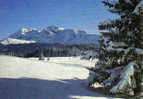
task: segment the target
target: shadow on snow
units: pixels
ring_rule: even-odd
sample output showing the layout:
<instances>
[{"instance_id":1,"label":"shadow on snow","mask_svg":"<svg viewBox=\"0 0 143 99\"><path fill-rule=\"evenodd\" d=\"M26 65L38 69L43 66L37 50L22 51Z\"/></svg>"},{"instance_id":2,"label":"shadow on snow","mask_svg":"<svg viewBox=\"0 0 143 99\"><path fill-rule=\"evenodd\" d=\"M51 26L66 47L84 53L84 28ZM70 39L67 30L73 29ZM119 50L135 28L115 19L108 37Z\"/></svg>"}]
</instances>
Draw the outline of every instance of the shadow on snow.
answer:
<instances>
[{"instance_id":1,"label":"shadow on snow","mask_svg":"<svg viewBox=\"0 0 143 99\"><path fill-rule=\"evenodd\" d=\"M102 95L90 90L86 90L88 89L83 85L83 80L78 79L62 80L45 80L30 78L21 78L17 79L7 78L0 78L0 99L77 99L70 96L84 96L97 97L99 98L104 96Z\"/></svg>"}]
</instances>

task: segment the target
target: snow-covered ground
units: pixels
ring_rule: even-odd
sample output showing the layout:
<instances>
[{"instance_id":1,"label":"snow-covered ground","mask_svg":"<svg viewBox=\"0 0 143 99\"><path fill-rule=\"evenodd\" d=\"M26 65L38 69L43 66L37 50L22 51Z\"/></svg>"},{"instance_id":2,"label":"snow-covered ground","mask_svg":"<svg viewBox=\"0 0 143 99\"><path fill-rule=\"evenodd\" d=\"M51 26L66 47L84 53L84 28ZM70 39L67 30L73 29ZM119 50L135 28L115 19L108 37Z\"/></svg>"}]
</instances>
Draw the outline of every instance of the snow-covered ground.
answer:
<instances>
[{"instance_id":1,"label":"snow-covered ground","mask_svg":"<svg viewBox=\"0 0 143 99\"><path fill-rule=\"evenodd\" d=\"M116 98L106 97L101 94L94 92L90 90L85 86L86 82L86 80L85 80L88 76L89 72L85 67L91 66L95 66L93 61L79 60L81 59L78 57L64 57L52 58L51 57L49 61L40 61L36 59L33 58L29 59L15 57L5 56L0 56L0 99L114 99Z\"/></svg>"},{"instance_id":2,"label":"snow-covered ground","mask_svg":"<svg viewBox=\"0 0 143 99\"><path fill-rule=\"evenodd\" d=\"M0 43L4 45L13 44L24 44L37 43L34 41L29 41L16 39L8 38L7 38L3 40L0 40Z\"/></svg>"}]
</instances>

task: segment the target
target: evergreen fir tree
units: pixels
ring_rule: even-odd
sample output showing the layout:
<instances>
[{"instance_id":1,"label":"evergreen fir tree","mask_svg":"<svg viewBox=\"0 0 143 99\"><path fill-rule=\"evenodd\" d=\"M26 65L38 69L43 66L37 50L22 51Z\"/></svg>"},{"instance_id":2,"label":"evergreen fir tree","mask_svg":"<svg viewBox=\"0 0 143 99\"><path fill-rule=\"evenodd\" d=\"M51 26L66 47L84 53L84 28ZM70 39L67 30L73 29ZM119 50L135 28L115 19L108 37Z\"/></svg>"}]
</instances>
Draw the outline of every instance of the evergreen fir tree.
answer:
<instances>
[{"instance_id":1,"label":"evergreen fir tree","mask_svg":"<svg viewBox=\"0 0 143 99\"><path fill-rule=\"evenodd\" d=\"M39 60L44 60L45 56L44 58L44 54L43 49L40 49L39 52Z\"/></svg>"},{"instance_id":2,"label":"evergreen fir tree","mask_svg":"<svg viewBox=\"0 0 143 99\"><path fill-rule=\"evenodd\" d=\"M98 82L103 84L111 93L124 93L122 94L128 93L128 95L132 95L139 96L143 95L143 43L143 0L103 0L104 5L108 7L110 12L119 15L119 18L114 20L110 20L106 22L99 24L99 30L101 30L102 38L99 42L100 43L99 54L98 56L99 60L95 66L96 67L92 70L96 72L95 73L94 82Z\"/></svg>"}]
</instances>

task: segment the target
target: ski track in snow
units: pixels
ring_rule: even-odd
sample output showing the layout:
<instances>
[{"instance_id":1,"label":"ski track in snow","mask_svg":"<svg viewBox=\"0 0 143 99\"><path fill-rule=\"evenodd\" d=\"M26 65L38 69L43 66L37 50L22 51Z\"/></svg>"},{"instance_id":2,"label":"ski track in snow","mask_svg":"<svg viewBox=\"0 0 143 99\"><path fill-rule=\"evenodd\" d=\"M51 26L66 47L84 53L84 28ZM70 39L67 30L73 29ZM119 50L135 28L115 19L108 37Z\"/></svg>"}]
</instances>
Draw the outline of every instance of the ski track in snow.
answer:
<instances>
[{"instance_id":1,"label":"ski track in snow","mask_svg":"<svg viewBox=\"0 0 143 99\"><path fill-rule=\"evenodd\" d=\"M84 60L80 60L79 57L64 57L52 58L51 57L49 61L40 61L36 59L33 58L29 59L14 57L6 56L2 56L1 54L0 59L0 99L119 99L117 98L106 97L103 95L92 91L87 89L86 86L86 79L88 76L89 71L83 67L94 66L94 62Z\"/></svg>"}]
</instances>

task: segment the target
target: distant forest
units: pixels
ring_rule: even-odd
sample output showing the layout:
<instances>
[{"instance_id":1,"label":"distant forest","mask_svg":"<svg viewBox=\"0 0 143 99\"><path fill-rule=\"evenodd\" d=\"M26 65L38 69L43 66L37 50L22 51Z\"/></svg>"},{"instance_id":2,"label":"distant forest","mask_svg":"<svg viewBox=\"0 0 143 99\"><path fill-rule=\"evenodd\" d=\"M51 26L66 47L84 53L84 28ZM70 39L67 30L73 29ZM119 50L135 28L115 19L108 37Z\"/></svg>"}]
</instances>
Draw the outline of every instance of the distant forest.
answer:
<instances>
[{"instance_id":1,"label":"distant forest","mask_svg":"<svg viewBox=\"0 0 143 99\"><path fill-rule=\"evenodd\" d=\"M98 47L94 44L88 45L71 45L55 44L39 43L33 43L29 44L14 44L4 45L0 44L0 54L10 55L10 56L27 57L37 57L41 55L42 52L43 56L48 57L54 57L61 56L59 57L66 56L77 56L81 55L83 51L90 50L94 50Z\"/></svg>"}]
</instances>

